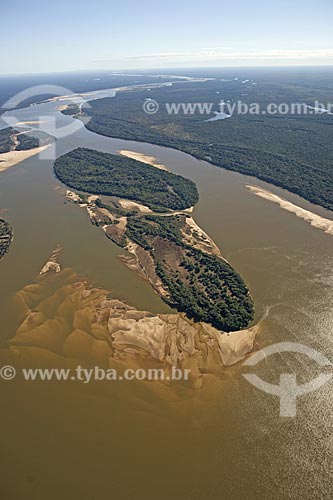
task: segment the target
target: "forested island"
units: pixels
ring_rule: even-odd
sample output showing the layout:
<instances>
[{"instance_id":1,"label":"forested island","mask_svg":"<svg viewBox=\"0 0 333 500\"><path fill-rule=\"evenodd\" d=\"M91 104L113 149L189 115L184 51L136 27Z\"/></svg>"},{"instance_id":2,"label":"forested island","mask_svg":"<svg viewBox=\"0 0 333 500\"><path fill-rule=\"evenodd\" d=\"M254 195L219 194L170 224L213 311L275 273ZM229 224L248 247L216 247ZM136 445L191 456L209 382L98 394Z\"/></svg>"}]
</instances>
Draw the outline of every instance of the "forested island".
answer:
<instances>
[{"instance_id":1,"label":"forested island","mask_svg":"<svg viewBox=\"0 0 333 500\"><path fill-rule=\"evenodd\" d=\"M333 102L333 87L317 78L311 88L301 79L289 82L277 77L261 82L236 79L222 82L217 79L203 83L174 84L168 87L117 93L116 97L92 101L85 111L91 118L85 126L96 133L112 137L153 143L181 150L218 166L252 176L289 190L311 202L333 210L333 144L332 140L333 116L326 113L314 115L310 113L298 115L290 113L271 115L233 115L231 119L206 122L214 116L213 111L218 111L221 98L232 103L240 99L249 105L254 102L259 103L263 110L269 103L307 103L311 107L317 99L324 103ZM197 102L215 103L210 115L199 114L198 110L193 113L167 114L165 103L186 103ZM145 99L155 99L159 104L159 112L148 115L142 110Z\"/></svg>"},{"instance_id":2,"label":"forested island","mask_svg":"<svg viewBox=\"0 0 333 500\"><path fill-rule=\"evenodd\" d=\"M140 201L155 211L176 210L182 210L190 207L198 202L198 192L194 182L181 176L154 167L132 159L104 153L84 148L78 148L73 151L57 159L54 167L57 177L66 185L78 190L96 194L121 196L131 200Z\"/></svg>"},{"instance_id":3,"label":"forested island","mask_svg":"<svg viewBox=\"0 0 333 500\"><path fill-rule=\"evenodd\" d=\"M1 218L0 219L0 261L8 251L13 237L13 233L10 224Z\"/></svg>"},{"instance_id":4,"label":"forested island","mask_svg":"<svg viewBox=\"0 0 333 500\"><path fill-rule=\"evenodd\" d=\"M223 332L236 331L247 326L253 318L254 307L248 289L240 276L222 257L214 242L198 227L187 209L199 200L196 185L192 181L137 161L91 150L80 148L57 159L55 163L55 172L58 178L67 185L80 191L80 193L67 192L68 199L86 206L92 223L102 227L106 235L119 246L126 248L133 254L132 258L123 258L128 266L140 272L151 284L166 303L195 320L209 323Z\"/></svg>"}]
</instances>

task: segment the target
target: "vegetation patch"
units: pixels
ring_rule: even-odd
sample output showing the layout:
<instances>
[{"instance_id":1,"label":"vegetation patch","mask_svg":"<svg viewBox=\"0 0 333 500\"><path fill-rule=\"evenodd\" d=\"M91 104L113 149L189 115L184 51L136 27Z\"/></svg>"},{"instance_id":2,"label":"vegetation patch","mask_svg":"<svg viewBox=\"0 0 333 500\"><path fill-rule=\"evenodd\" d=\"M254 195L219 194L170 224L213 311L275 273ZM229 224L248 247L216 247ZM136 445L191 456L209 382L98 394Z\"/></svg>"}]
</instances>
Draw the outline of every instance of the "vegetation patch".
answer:
<instances>
[{"instance_id":1,"label":"vegetation patch","mask_svg":"<svg viewBox=\"0 0 333 500\"><path fill-rule=\"evenodd\" d=\"M10 224L1 218L0 219L0 261L8 251L13 237L13 233Z\"/></svg>"},{"instance_id":2,"label":"vegetation patch","mask_svg":"<svg viewBox=\"0 0 333 500\"><path fill-rule=\"evenodd\" d=\"M196 204L198 200L198 192L194 182L181 176L162 170L132 159L99 152L84 148L79 148L55 160L54 168L56 175L60 181L73 188L82 191L97 194L122 197L141 202L156 211L175 210L183 210Z\"/></svg>"}]
</instances>

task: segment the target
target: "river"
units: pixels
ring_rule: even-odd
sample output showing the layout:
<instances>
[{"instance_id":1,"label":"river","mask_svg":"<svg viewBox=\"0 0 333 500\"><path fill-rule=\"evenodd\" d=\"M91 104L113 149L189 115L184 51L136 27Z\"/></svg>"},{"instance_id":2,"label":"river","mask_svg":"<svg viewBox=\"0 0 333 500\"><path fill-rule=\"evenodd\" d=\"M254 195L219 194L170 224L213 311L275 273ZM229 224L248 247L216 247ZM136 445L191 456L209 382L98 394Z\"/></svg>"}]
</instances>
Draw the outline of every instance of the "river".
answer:
<instances>
[{"instance_id":1,"label":"river","mask_svg":"<svg viewBox=\"0 0 333 500\"><path fill-rule=\"evenodd\" d=\"M64 384L21 384L14 382L1 383L2 398L1 425L3 429L1 467L5 477L0 484L6 500L59 500L154 499L211 500L228 499L318 500L329 498L332 485L332 408L331 383L298 400L297 416L291 419L279 417L279 400L254 388L243 377L244 367L238 365L226 369L217 391L209 382L203 390L162 394L135 384L113 389L108 396L95 385L69 387ZM136 151L155 157L172 171L194 180L198 185L200 200L194 210L194 219L215 241L223 254L248 284L256 305L256 321L262 321L257 348L283 341L299 342L314 348L332 359L333 293L333 238L272 203L259 198L244 188L248 184L260 186L308 210L332 219L332 213L313 205L290 193L257 180L218 168L178 151L154 145L102 137L82 128L72 135L58 139L56 147L57 157L79 146L112 153L122 150ZM171 312L146 282L124 266L117 257L122 251L105 237L101 230L91 225L85 210L64 201L64 188L54 177L51 160L38 160L33 157L0 174L0 206L6 218L14 227L15 237L9 253L0 265L1 342L3 347L16 330L14 293L36 280L36 276L56 246L62 247L59 262L100 287L111 290L112 295L138 308L155 312ZM264 379L278 383L280 374L297 367L300 380L310 380L316 369L312 360L300 355L274 355L257 369ZM33 120L51 111L56 118L58 126L71 123L73 119L57 112L55 103L51 102L16 111L18 121Z\"/></svg>"}]
</instances>

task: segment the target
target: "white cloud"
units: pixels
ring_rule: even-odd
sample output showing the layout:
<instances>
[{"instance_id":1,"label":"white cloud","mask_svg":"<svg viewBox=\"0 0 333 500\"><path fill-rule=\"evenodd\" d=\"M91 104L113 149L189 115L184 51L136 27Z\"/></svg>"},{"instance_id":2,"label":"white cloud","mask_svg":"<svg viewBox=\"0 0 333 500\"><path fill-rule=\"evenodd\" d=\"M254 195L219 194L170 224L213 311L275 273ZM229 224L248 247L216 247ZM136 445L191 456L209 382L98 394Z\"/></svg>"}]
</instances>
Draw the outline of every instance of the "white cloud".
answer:
<instances>
[{"instance_id":1,"label":"white cloud","mask_svg":"<svg viewBox=\"0 0 333 500\"><path fill-rule=\"evenodd\" d=\"M126 65L126 62L133 61L138 64L148 60L154 65L156 65L163 60L163 64L181 63L184 64L189 63L191 64L214 63L230 65L237 64L248 64L252 65L269 64L286 64L290 63L311 64L329 64L333 63L333 49L268 49L264 50L254 49L236 49L229 47L213 47L209 48L204 48L192 51L144 54L138 54L134 56L114 57L115 58L101 59L94 62L103 63L116 63Z\"/></svg>"}]
</instances>

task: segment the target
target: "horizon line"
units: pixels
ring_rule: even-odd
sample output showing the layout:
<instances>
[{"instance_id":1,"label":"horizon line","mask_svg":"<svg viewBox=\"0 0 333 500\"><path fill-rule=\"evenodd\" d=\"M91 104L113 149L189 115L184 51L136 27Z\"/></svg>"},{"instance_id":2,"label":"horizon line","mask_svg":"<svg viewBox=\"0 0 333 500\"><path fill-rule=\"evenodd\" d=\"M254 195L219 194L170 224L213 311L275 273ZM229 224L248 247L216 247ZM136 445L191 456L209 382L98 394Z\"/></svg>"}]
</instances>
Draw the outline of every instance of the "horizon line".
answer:
<instances>
[{"instance_id":1,"label":"horizon line","mask_svg":"<svg viewBox=\"0 0 333 500\"><path fill-rule=\"evenodd\" d=\"M233 66L229 65L225 66L187 66L163 67L158 67L150 68L152 67L136 68L122 68L108 69L104 68L94 69L83 69L50 71L14 73L0 73L0 78L13 77L53 75L58 75L72 73L72 74L79 73L93 73L104 72L117 73L121 72L126 73L149 72L159 72L161 71L170 72L174 70L178 71L183 70L215 70L217 69L224 70L240 69L238 70L249 69L298 69L302 68L306 69L317 68L333 68L333 63L329 63L325 64L296 64L278 65L274 64L260 65L247 65Z\"/></svg>"}]
</instances>

